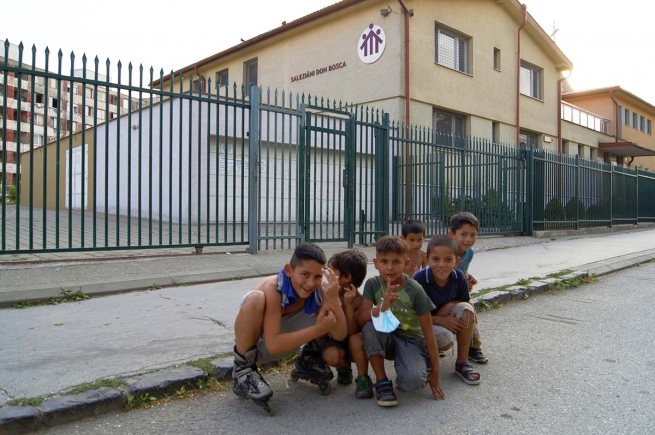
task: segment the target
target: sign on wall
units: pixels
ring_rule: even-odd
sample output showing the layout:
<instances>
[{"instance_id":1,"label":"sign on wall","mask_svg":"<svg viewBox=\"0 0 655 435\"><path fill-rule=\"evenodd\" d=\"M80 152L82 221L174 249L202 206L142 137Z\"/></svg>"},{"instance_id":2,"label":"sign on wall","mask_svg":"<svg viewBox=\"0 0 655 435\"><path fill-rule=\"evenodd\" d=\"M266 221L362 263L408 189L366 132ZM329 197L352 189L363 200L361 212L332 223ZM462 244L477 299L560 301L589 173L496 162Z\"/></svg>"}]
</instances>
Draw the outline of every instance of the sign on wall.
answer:
<instances>
[{"instance_id":1,"label":"sign on wall","mask_svg":"<svg viewBox=\"0 0 655 435\"><path fill-rule=\"evenodd\" d=\"M382 55L386 46L386 37L385 33L381 27L371 23L364 31L361 36L358 43L358 52L360 60L367 64L375 63Z\"/></svg>"}]
</instances>

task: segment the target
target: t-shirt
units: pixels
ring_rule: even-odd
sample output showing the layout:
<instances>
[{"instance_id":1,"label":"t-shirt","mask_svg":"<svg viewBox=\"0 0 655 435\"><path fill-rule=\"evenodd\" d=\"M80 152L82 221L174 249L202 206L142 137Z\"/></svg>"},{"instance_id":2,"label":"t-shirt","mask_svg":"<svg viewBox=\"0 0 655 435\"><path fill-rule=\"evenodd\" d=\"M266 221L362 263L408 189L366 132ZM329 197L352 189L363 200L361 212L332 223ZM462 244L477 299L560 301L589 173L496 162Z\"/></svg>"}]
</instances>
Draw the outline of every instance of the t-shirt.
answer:
<instances>
[{"instance_id":1,"label":"t-shirt","mask_svg":"<svg viewBox=\"0 0 655 435\"><path fill-rule=\"evenodd\" d=\"M469 248L460 259L460 262L456 269L458 269L465 273L468 273L468 269L471 261L472 261L474 254L474 250L473 248Z\"/></svg>"},{"instance_id":2,"label":"t-shirt","mask_svg":"<svg viewBox=\"0 0 655 435\"><path fill-rule=\"evenodd\" d=\"M422 287L408 276L406 275L406 285L397 291L400 297L390 308L394 316L399 320L400 324L394 333L405 338L424 338L420 324L419 317L430 312L435 308ZM367 280L365 286L363 295L364 299L370 300L375 305L380 305L381 300L386 292L386 283L382 277L377 276Z\"/></svg>"},{"instance_id":3,"label":"t-shirt","mask_svg":"<svg viewBox=\"0 0 655 435\"><path fill-rule=\"evenodd\" d=\"M444 287L440 286L436 283L430 267L426 267L415 274L413 278L420 284L436 307L431 313L435 315L440 307L445 304L454 300L467 303L470 299L466 277L462 271L454 269L450 276L448 281Z\"/></svg>"}]
</instances>

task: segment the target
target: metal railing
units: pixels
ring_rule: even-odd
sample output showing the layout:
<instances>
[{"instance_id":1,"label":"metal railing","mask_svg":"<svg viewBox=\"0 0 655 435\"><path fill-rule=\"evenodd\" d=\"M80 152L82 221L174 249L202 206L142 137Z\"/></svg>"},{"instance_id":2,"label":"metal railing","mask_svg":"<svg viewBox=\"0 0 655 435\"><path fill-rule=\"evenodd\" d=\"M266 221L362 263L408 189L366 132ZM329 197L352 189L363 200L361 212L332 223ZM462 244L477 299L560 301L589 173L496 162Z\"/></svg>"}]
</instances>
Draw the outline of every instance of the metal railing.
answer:
<instances>
[{"instance_id":1,"label":"metal railing","mask_svg":"<svg viewBox=\"0 0 655 435\"><path fill-rule=\"evenodd\" d=\"M109 81L111 62L76 60L74 53L66 63L60 50L53 69L48 49L43 54L44 68L36 69L37 53L33 47L30 62L24 62L22 45L17 61L8 62L8 42L0 66L1 160L0 254L39 252L137 249L240 245L250 250L290 248L302 240L368 244L385 234L399 234L404 219L417 217L426 223L429 235L447 232L449 216L463 209L478 215L482 234L519 234L547 228L567 228L655 221L655 174L529 149L522 149L481 139L444 134L427 128L396 123L380 110L274 90L230 86L217 87L200 77L167 75L117 63L116 82ZM50 141L41 147L37 134L46 128L35 125L35 115L43 116ZM11 170L21 177L10 195L8 183ZM109 119L110 95L117 104L115 119ZM21 142L27 146L25 153L15 152ZM16 97L27 100L14 105Z\"/></svg>"}]
</instances>

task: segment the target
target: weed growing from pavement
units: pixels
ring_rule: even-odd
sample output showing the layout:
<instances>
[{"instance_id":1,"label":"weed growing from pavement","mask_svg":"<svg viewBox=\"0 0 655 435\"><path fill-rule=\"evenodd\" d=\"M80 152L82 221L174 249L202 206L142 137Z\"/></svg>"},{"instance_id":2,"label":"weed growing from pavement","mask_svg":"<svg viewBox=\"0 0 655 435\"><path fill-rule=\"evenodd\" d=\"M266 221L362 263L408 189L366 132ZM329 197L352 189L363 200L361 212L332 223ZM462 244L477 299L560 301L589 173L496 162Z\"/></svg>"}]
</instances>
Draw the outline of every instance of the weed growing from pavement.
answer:
<instances>
[{"instance_id":1,"label":"weed growing from pavement","mask_svg":"<svg viewBox=\"0 0 655 435\"><path fill-rule=\"evenodd\" d=\"M160 285L156 284L153 283L153 284L148 287L148 290L158 290L162 288Z\"/></svg>"},{"instance_id":2,"label":"weed growing from pavement","mask_svg":"<svg viewBox=\"0 0 655 435\"><path fill-rule=\"evenodd\" d=\"M11 399L6 402L6 407L13 406L36 406L43 402L43 401L50 396L40 396L36 397L28 398L23 398Z\"/></svg>"},{"instance_id":3,"label":"weed growing from pavement","mask_svg":"<svg viewBox=\"0 0 655 435\"><path fill-rule=\"evenodd\" d=\"M526 279L521 279L517 281L516 282L515 284L520 286L524 286L530 283L530 280Z\"/></svg>"},{"instance_id":4,"label":"weed growing from pavement","mask_svg":"<svg viewBox=\"0 0 655 435\"><path fill-rule=\"evenodd\" d=\"M553 273L547 275L547 277L552 278L559 278L569 274L573 272L572 270L566 270L562 271Z\"/></svg>"},{"instance_id":5,"label":"weed growing from pavement","mask_svg":"<svg viewBox=\"0 0 655 435\"><path fill-rule=\"evenodd\" d=\"M67 302L77 302L90 299L90 298L87 294L80 290L73 292L72 290L61 288L60 296L52 297L47 300L22 300L12 303L13 308L21 309L34 306L51 305L56 305Z\"/></svg>"},{"instance_id":6,"label":"weed growing from pavement","mask_svg":"<svg viewBox=\"0 0 655 435\"><path fill-rule=\"evenodd\" d=\"M67 395L73 395L82 393L87 391L92 390L98 389L102 387L117 388L125 387L125 382L121 379L116 378L112 379L104 379L96 381L91 383L87 383L79 385L69 390L66 390L64 394Z\"/></svg>"}]
</instances>

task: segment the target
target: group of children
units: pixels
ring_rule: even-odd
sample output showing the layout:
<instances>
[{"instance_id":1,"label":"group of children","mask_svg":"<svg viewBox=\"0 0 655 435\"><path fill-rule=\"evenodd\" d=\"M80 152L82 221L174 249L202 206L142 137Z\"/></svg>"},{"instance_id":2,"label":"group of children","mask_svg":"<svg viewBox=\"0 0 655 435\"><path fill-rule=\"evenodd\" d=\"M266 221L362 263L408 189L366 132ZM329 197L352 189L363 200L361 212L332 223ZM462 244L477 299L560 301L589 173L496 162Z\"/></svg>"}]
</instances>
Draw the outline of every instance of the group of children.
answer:
<instances>
[{"instance_id":1,"label":"group of children","mask_svg":"<svg viewBox=\"0 0 655 435\"><path fill-rule=\"evenodd\" d=\"M484 364L488 361L482 351L475 310L470 303L469 291L477 282L468 270L479 229L478 219L469 212L459 212L451 218L449 233L430 238L426 252L422 250L426 235L425 225L419 220L410 219L402 226L402 237L386 236L377 241L374 263L379 275L368 279L361 294L358 289L364 281L367 271L367 259L363 253L353 250L336 253L327 262L324 252L314 244L303 243L296 248L290 261L278 274L265 278L243 298L234 326L236 341L234 349L233 390L237 395L259 402L266 402L274 393L259 372L257 364L278 360L301 348L293 375L319 383L333 378L331 367L336 367L338 384L347 385L353 382L352 362L357 370L355 394L358 399L376 396L378 406L397 406L393 382L387 377L384 360L393 360L396 373L395 388L404 391L418 390L428 384L435 399L445 399L440 383L440 356L457 344L455 372L466 384L480 384L480 376L468 361ZM374 384L368 374L369 362L375 377Z\"/></svg>"}]
</instances>

